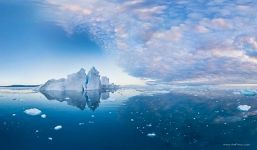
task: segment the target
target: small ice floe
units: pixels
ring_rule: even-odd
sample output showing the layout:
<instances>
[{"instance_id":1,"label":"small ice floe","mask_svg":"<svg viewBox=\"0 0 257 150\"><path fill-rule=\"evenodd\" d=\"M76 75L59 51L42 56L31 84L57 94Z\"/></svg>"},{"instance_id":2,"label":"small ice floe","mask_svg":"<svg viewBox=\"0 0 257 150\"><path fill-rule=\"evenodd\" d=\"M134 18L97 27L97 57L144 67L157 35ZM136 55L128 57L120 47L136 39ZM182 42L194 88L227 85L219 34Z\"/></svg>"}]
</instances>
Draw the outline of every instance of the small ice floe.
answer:
<instances>
[{"instance_id":1,"label":"small ice floe","mask_svg":"<svg viewBox=\"0 0 257 150\"><path fill-rule=\"evenodd\" d=\"M155 137L157 135L154 133L148 133L147 136L150 137Z\"/></svg>"},{"instance_id":2,"label":"small ice floe","mask_svg":"<svg viewBox=\"0 0 257 150\"><path fill-rule=\"evenodd\" d=\"M58 130L62 129L62 126L60 125L58 125L54 127L54 130Z\"/></svg>"},{"instance_id":3,"label":"small ice floe","mask_svg":"<svg viewBox=\"0 0 257 150\"><path fill-rule=\"evenodd\" d=\"M69 97L65 97L65 100L69 100L70 98Z\"/></svg>"},{"instance_id":4,"label":"small ice floe","mask_svg":"<svg viewBox=\"0 0 257 150\"><path fill-rule=\"evenodd\" d=\"M257 95L257 92L254 90L244 90L240 91L241 94L245 96L253 96Z\"/></svg>"},{"instance_id":5,"label":"small ice floe","mask_svg":"<svg viewBox=\"0 0 257 150\"><path fill-rule=\"evenodd\" d=\"M134 119L130 119L131 122L134 122Z\"/></svg>"},{"instance_id":6,"label":"small ice floe","mask_svg":"<svg viewBox=\"0 0 257 150\"><path fill-rule=\"evenodd\" d=\"M48 137L48 140L51 141L54 139L52 137Z\"/></svg>"},{"instance_id":7,"label":"small ice floe","mask_svg":"<svg viewBox=\"0 0 257 150\"><path fill-rule=\"evenodd\" d=\"M91 115L92 118L96 117L94 116L96 115Z\"/></svg>"},{"instance_id":8,"label":"small ice floe","mask_svg":"<svg viewBox=\"0 0 257 150\"><path fill-rule=\"evenodd\" d=\"M41 117L41 118L45 118L44 119L48 116L46 114L42 114Z\"/></svg>"},{"instance_id":9,"label":"small ice floe","mask_svg":"<svg viewBox=\"0 0 257 150\"><path fill-rule=\"evenodd\" d=\"M39 130L35 130L35 133L39 133Z\"/></svg>"},{"instance_id":10,"label":"small ice floe","mask_svg":"<svg viewBox=\"0 0 257 150\"><path fill-rule=\"evenodd\" d=\"M12 116L16 116L16 114L12 114Z\"/></svg>"},{"instance_id":11,"label":"small ice floe","mask_svg":"<svg viewBox=\"0 0 257 150\"><path fill-rule=\"evenodd\" d=\"M252 106L246 105L239 105L237 108L242 111L248 111L251 107Z\"/></svg>"},{"instance_id":12,"label":"small ice floe","mask_svg":"<svg viewBox=\"0 0 257 150\"><path fill-rule=\"evenodd\" d=\"M39 115L43 112L42 111L36 108L30 108L32 109L27 109L23 112L26 113L28 115L34 116Z\"/></svg>"},{"instance_id":13,"label":"small ice floe","mask_svg":"<svg viewBox=\"0 0 257 150\"><path fill-rule=\"evenodd\" d=\"M86 124L85 123L80 123L77 125L81 126Z\"/></svg>"}]
</instances>

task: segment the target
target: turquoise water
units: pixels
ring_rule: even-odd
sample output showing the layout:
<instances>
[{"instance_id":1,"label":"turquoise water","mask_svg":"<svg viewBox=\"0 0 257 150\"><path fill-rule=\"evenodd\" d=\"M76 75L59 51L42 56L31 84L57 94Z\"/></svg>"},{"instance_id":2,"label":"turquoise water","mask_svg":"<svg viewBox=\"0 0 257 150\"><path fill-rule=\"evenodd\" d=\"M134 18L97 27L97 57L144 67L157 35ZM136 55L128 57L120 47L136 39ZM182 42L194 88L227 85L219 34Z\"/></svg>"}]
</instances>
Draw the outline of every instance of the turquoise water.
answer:
<instances>
[{"instance_id":1,"label":"turquoise water","mask_svg":"<svg viewBox=\"0 0 257 150\"><path fill-rule=\"evenodd\" d=\"M226 89L186 89L153 91L130 89L122 89L115 92L107 92L103 93L95 92L81 93L71 92L55 92L39 93L27 88L17 88L15 89L0 89L0 142L1 150L14 150L18 149L31 150L59 149L66 150L82 150L89 149L100 150L104 149L119 150L164 150L177 149L181 150L196 149L205 150L228 149L257 149L257 145L256 141L257 135L257 96L246 96L239 93L237 89L230 90ZM36 108L42 111L47 117L43 119L40 115L32 116L24 113L25 109ZM240 105L247 105L252 107L247 111L242 111L237 108ZM53 130L56 125L61 125L63 129L57 130Z\"/></svg>"}]
</instances>

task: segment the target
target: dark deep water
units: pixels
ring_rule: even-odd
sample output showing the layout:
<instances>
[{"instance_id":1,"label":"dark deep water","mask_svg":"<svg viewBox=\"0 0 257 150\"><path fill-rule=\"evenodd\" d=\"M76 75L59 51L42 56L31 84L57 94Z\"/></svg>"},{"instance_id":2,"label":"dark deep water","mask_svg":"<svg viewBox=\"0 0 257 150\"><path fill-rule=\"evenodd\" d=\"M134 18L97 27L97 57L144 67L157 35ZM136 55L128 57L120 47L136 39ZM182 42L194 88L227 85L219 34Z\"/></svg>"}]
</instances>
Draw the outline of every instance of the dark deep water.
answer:
<instances>
[{"instance_id":1,"label":"dark deep water","mask_svg":"<svg viewBox=\"0 0 257 150\"><path fill-rule=\"evenodd\" d=\"M6 89L0 88L0 150L47 150L51 149L72 150L101 150L105 149L110 150L169 150L173 149L184 150L188 150L192 149L203 150L242 149L257 150L257 95L244 95L240 93L238 89L183 89L164 91L151 91L128 89L122 89L112 93L89 92L85 94L73 92L56 92L38 93L26 88L12 89ZM40 115L32 116L24 113L25 109L36 108L42 111L47 117L43 119ZM248 105L252 107L247 111L243 111L236 108L240 105ZM61 125L63 129L57 130L53 130L56 125Z\"/></svg>"}]
</instances>

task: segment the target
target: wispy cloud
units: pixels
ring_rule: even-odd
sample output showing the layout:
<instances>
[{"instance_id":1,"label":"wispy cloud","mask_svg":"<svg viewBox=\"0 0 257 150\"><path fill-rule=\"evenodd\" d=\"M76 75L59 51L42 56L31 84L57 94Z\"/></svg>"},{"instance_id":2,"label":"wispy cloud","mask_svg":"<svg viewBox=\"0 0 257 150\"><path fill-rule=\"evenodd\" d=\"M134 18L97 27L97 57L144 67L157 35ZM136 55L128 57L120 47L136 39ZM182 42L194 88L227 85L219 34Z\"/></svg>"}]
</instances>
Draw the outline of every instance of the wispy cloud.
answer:
<instances>
[{"instance_id":1,"label":"wispy cloud","mask_svg":"<svg viewBox=\"0 0 257 150\"><path fill-rule=\"evenodd\" d=\"M48 19L54 20L57 24L61 26L69 33L86 30L90 32L94 38L102 43L105 49L114 51L118 56L120 65L130 74L139 77L151 78L169 82L174 82L191 81L209 83L222 83L226 82L230 83L255 82L257 81L257 20L257 2L253 0L240 0L230 1L226 0L202 1L181 0L168 2L164 0L159 1L133 0L123 0L119 1L111 0L76 0L72 1L62 0L46 0L47 7Z\"/></svg>"}]
</instances>

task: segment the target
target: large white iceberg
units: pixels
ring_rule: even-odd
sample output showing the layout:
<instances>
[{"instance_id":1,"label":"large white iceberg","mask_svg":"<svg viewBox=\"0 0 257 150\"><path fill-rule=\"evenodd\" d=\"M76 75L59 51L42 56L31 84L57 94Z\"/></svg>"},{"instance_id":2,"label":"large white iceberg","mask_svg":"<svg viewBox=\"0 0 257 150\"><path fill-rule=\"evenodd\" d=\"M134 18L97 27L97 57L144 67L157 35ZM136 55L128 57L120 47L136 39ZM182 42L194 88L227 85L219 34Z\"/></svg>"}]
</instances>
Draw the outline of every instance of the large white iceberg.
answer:
<instances>
[{"instance_id":1,"label":"large white iceberg","mask_svg":"<svg viewBox=\"0 0 257 150\"><path fill-rule=\"evenodd\" d=\"M85 87L86 80L87 78L85 71L86 70L82 68L79 72L72 74L68 75L66 80L65 83L65 90L68 90L73 91L71 90L78 91L82 91Z\"/></svg>"},{"instance_id":2,"label":"large white iceberg","mask_svg":"<svg viewBox=\"0 0 257 150\"><path fill-rule=\"evenodd\" d=\"M52 79L53 80L48 80L45 84L39 87L39 90L42 91L80 91L78 92L89 90L99 90L103 89L105 90L109 88L115 88L117 87L113 84L109 84L109 78L104 76L103 76L100 81L100 75L98 70L94 67L92 67L88 73L88 74L85 73L85 69L80 69L77 73L71 74L67 76L67 79L63 78L58 80Z\"/></svg>"},{"instance_id":3,"label":"large white iceberg","mask_svg":"<svg viewBox=\"0 0 257 150\"><path fill-rule=\"evenodd\" d=\"M95 67L92 67L90 71L88 72L87 81L87 87L86 85L87 90L97 90L101 88L101 83L100 78L99 71L96 70Z\"/></svg>"},{"instance_id":4,"label":"large white iceberg","mask_svg":"<svg viewBox=\"0 0 257 150\"><path fill-rule=\"evenodd\" d=\"M66 90L75 91L82 91L84 88L85 82L86 84L86 79L87 77L84 69L82 68L81 70L76 73L68 75L66 80L64 78L57 80L53 79L48 81L43 85L40 88L41 91L49 90L56 91L62 91Z\"/></svg>"}]
</instances>

